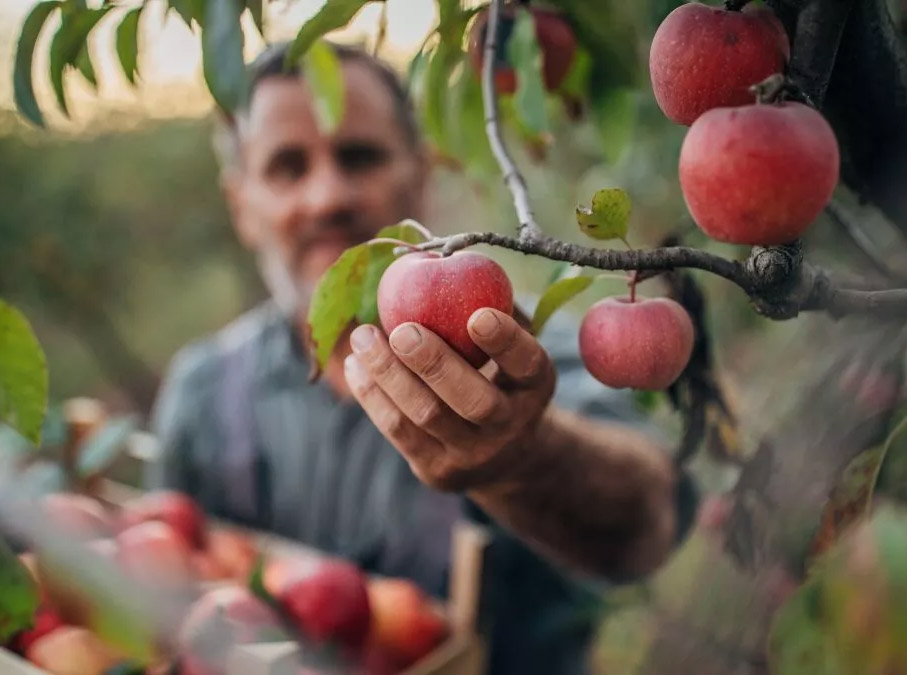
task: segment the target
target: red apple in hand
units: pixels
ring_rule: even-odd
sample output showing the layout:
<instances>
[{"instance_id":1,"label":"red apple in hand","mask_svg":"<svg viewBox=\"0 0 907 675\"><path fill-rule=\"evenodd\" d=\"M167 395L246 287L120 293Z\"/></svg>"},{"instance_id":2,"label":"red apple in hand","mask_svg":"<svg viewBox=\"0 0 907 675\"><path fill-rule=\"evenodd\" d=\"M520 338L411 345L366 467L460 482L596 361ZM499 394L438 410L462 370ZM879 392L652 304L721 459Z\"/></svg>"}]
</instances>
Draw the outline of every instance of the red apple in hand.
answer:
<instances>
[{"instance_id":1,"label":"red apple in hand","mask_svg":"<svg viewBox=\"0 0 907 675\"><path fill-rule=\"evenodd\" d=\"M379 283L377 301L380 319L385 332L389 334L398 326L407 322L418 323L436 333L475 367L479 367L489 359L475 344L467 332L467 322L475 311L486 306L508 313L513 311L513 290L507 275L499 265L488 257L472 252L459 252L447 257L431 253L413 253L404 255L389 266Z\"/></svg>"},{"instance_id":2,"label":"red apple in hand","mask_svg":"<svg viewBox=\"0 0 907 675\"><path fill-rule=\"evenodd\" d=\"M838 180L840 161L838 144L832 129L820 113L802 104L792 102L716 109L703 114L689 130L681 150L679 176L684 197L693 219L704 232L715 239L732 243L765 246L787 244L801 236L830 200Z\"/></svg>"},{"instance_id":3,"label":"red apple in hand","mask_svg":"<svg viewBox=\"0 0 907 675\"><path fill-rule=\"evenodd\" d=\"M536 37L542 56L543 80L548 91L554 91L560 87L570 70L576 53L576 40L570 26L558 12L533 6L530 10L534 21ZM502 11L499 22L498 34L497 61L495 71L495 83L499 94L513 94L517 87L516 73L507 58L507 44L514 25L516 9L508 7ZM470 60L476 72L481 74L484 57L484 43L487 32L488 10L484 10L478 16L470 32L469 43Z\"/></svg>"},{"instance_id":4,"label":"red apple in hand","mask_svg":"<svg viewBox=\"0 0 907 675\"><path fill-rule=\"evenodd\" d=\"M121 517L121 527L125 529L139 523L153 520L165 522L182 536L193 548L204 548L206 543L206 519L203 511L188 495L174 491L155 491L142 496L125 505Z\"/></svg>"},{"instance_id":5,"label":"red apple in hand","mask_svg":"<svg viewBox=\"0 0 907 675\"><path fill-rule=\"evenodd\" d=\"M148 521L134 526L121 532L116 539L118 544L117 559L127 574L144 583L152 586L177 587L187 585L193 578L193 570L191 550L183 538L172 528L164 522Z\"/></svg>"},{"instance_id":6,"label":"red apple in hand","mask_svg":"<svg viewBox=\"0 0 907 675\"><path fill-rule=\"evenodd\" d=\"M624 298L608 298L593 305L586 314L580 327L579 340L580 354L587 370L602 383L613 388L631 388L649 390L665 389L678 378L690 360L694 337L694 329L690 317L680 304L668 298L646 299L633 302Z\"/></svg>"},{"instance_id":7,"label":"red apple in hand","mask_svg":"<svg viewBox=\"0 0 907 675\"><path fill-rule=\"evenodd\" d=\"M402 666L409 665L431 652L447 635L447 626L445 620L432 605L427 595L412 582L404 579L374 579L369 582L368 591L373 617L370 641L378 645Z\"/></svg>"},{"instance_id":8,"label":"red apple in hand","mask_svg":"<svg viewBox=\"0 0 907 675\"><path fill-rule=\"evenodd\" d=\"M40 505L42 511L53 524L65 532L81 539L93 539L110 535L113 529L111 519L104 507L98 502L86 496L69 493L56 493L47 495L41 499Z\"/></svg>"},{"instance_id":9,"label":"red apple in hand","mask_svg":"<svg viewBox=\"0 0 907 675\"><path fill-rule=\"evenodd\" d=\"M666 116L679 124L690 125L702 114L713 108L742 105L754 102L755 98L748 88L774 74L783 72L790 55L790 48L784 28L770 10L747 8L743 11L731 11L694 2L676 8L663 22L654 36L650 53L650 73L655 97Z\"/></svg>"},{"instance_id":10,"label":"red apple in hand","mask_svg":"<svg viewBox=\"0 0 907 675\"><path fill-rule=\"evenodd\" d=\"M278 599L287 614L296 624L302 634L316 642L335 642L346 647L356 648L361 647L368 633L370 622L370 608L366 576L354 565L343 561L329 560L318 564L306 575L285 586Z\"/></svg>"}]
</instances>

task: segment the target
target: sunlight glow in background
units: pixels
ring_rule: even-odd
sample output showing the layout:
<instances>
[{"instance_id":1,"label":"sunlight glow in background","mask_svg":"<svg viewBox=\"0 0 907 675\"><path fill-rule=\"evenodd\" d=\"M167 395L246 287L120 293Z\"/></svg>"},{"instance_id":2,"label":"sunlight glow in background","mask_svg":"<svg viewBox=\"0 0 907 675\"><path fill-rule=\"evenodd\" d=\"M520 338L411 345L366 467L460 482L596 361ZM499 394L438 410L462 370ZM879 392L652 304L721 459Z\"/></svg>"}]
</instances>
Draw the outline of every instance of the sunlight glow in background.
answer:
<instances>
[{"instance_id":1,"label":"sunlight glow in background","mask_svg":"<svg viewBox=\"0 0 907 675\"><path fill-rule=\"evenodd\" d=\"M186 26L178 15L172 12L165 17L166 0L151 0L142 15L139 61L140 77L136 88L131 87L120 69L114 46L115 29L126 10L114 10L99 24L90 41L91 54L100 85L96 94L76 71L70 71L64 80L73 121L67 122L58 111L47 75L49 44L60 20L47 22L35 53L34 74L36 95L49 123L58 129L77 131L89 125L121 115L125 118L193 116L203 115L212 107L212 101L203 84L200 37ZM381 56L399 68L404 67L437 22L437 12L434 0L387 0L388 28ZM19 30L27 14L38 0L0 0L0 108L13 109L12 70ZM324 0L280 0L266 4L265 32L269 41L288 39L324 4ZM341 42L373 45L381 11L380 3L366 5L346 28L331 34L330 38ZM253 58L265 44L248 16L244 16L247 60Z\"/></svg>"}]
</instances>

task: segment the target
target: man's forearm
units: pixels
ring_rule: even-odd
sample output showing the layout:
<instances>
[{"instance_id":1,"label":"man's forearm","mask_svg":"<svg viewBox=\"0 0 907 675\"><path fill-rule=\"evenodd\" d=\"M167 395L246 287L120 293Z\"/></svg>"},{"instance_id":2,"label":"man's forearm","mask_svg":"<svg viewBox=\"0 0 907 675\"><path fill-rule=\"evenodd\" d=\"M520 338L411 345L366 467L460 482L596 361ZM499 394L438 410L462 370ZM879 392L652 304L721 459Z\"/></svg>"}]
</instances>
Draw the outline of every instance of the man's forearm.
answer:
<instances>
[{"instance_id":1,"label":"man's forearm","mask_svg":"<svg viewBox=\"0 0 907 675\"><path fill-rule=\"evenodd\" d=\"M542 552L566 564L597 575L622 579L646 574L662 563L672 546L676 534L675 477L670 462L645 436L624 426L597 422L551 407L544 417L530 447L519 448L525 461L516 460L520 467L504 481L490 483L471 492L469 496L491 516Z\"/></svg>"}]
</instances>

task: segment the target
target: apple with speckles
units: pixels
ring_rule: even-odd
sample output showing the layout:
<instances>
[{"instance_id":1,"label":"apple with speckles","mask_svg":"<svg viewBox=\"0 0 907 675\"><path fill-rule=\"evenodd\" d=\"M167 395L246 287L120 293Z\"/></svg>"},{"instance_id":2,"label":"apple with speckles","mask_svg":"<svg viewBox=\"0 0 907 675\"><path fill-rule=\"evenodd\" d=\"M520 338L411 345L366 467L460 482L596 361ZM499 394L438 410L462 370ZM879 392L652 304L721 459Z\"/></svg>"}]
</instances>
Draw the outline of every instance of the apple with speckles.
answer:
<instances>
[{"instance_id":1,"label":"apple with speckles","mask_svg":"<svg viewBox=\"0 0 907 675\"><path fill-rule=\"evenodd\" d=\"M613 388L629 388L645 390L659 390L667 388L678 378L690 360L694 338L694 328L689 315L680 304L668 298L643 299L632 301L628 298L607 298L593 305L584 316L579 333L580 354L586 368L600 382Z\"/></svg>"},{"instance_id":2,"label":"apple with speckles","mask_svg":"<svg viewBox=\"0 0 907 675\"><path fill-rule=\"evenodd\" d=\"M481 367L489 358L472 340L467 330L467 321L476 310L488 307L510 314L513 310L513 290L507 274L496 262L481 254L467 251L444 257L438 254L427 252L406 254L392 263L384 273L378 287L377 302L381 324L388 335L397 327L408 322L418 323L438 335L475 367Z\"/></svg>"},{"instance_id":3,"label":"apple with speckles","mask_svg":"<svg viewBox=\"0 0 907 675\"><path fill-rule=\"evenodd\" d=\"M718 107L739 106L756 100L749 88L774 74L783 72L790 55L789 41L782 25L769 9L748 7L742 11L733 11L694 2L676 8L663 22L654 36L650 52L650 75L656 100L667 117L680 124L689 125L705 112Z\"/></svg>"},{"instance_id":4,"label":"apple with speckles","mask_svg":"<svg viewBox=\"0 0 907 675\"><path fill-rule=\"evenodd\" d=\"M679 175L683 195L693 219L704 232L716 240L739 244L767 246L788 244L801 236L829 202L839 178L840 154L835 134L823 116L813 108L793 102L714 109L704 114L691 126L681 149Z\"/></svg>"}]
</instances>

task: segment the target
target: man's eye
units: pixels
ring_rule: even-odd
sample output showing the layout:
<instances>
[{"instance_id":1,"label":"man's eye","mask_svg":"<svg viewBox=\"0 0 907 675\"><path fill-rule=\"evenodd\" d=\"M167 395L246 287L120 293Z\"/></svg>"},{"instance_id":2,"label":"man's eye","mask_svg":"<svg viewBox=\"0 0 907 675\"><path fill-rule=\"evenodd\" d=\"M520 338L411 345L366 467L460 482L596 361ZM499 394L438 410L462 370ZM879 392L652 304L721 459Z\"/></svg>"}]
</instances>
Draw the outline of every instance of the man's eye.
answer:
<instances>
[{"instance_id":1,"label":"man's eye","mask_svg":"<svg viewBox=\"0 0 907 675\"><path fill-rule=\"evenodd\" d=\"M378 166L382 164L386 161L388 154L384 149L376 146L354 144L342 147L338 149L337 154L339 164L344 170L352 172L367 170Z\"/></svg>"},{"instance_id":2,"label":"man's eye","mask_svg":"<svg viewBox=\"0 0 907 675\"><path fill-rule=\"evenodd\" d=\"M284 152L275 156L269 166L268 173L272 178L289 181L296 180L303 176L307 169L307 161L303 154L296 152Z\"/></svg>"}]
</instances>

